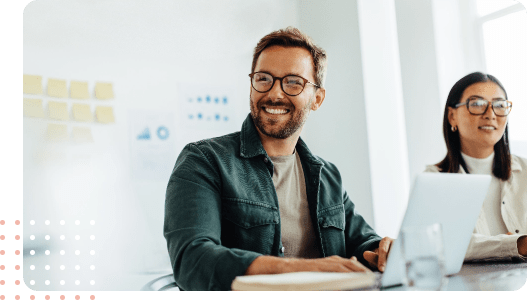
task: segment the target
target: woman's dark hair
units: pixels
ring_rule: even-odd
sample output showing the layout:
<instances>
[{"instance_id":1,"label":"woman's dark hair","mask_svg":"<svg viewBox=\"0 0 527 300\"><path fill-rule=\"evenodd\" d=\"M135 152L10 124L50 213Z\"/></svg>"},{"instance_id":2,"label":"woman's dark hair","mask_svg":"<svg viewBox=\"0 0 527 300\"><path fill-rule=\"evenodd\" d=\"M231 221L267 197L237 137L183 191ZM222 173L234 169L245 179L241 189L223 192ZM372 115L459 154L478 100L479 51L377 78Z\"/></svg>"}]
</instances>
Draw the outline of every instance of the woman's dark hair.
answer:
<instances>
[{"instance_id":1,"label":"woman's dark hair","mask_svg":"<svg viewBox=\"0 0 527 300\"><path fill-rule=\"evenodd\" d=\"M507 98L506 92L503 86L497 78L489 74L485 74L480 72L474 72L460 79L452 88L448 96L444 112L443 127L443 134L447 148L447 153L445 158L436 165L442 173L459 173L460 164L468 174L468 170L466 164L461 154L461 147L459 131L451 131L451 126L448 117L449 111L449 107L455 108L455 105L459 103L466 88L473 84L483 82L492 82L497 84L502 90ZM495 154L492 169L494 176L502 180L508 180L511 173L511 157L508 136L508 125L507 123L503 136L494 146L494 150Z\"/></svg>"}]
</instances>

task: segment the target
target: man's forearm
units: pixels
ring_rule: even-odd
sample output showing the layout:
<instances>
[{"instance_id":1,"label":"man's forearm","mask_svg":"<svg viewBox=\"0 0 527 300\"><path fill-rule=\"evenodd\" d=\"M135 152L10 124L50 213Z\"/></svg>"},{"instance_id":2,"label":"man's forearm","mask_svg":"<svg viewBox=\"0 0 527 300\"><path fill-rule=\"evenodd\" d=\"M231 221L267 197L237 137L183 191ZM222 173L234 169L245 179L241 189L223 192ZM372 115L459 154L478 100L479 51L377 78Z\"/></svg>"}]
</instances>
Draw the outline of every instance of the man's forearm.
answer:
<instances>
[{"instance_id":1,"label":"man's forearm","mask_svg":"<svg viewBox=\"0 0 527 300\"><path fill-rule=\"evenodd\" d=\"M263 255L256 258L249 266L246 271L245 275L270 274L277 274L291 272L291 264L295 264L290 261L295 260L295 259L284 258L271 256L265 256Z\"/></svg>"},{"instance_id":2,"label":"man's forearm","mask_svg":"<svg viewBox=\"0 0 527 300\"><path fill-rule=\"evenodd\" d=\"M253 261L246 270L245 275L270 274L276 274L292 272L304 272L308 271L313 272L369 272L370 270L364 266L354 257L350 259L340 257L335 255L329 257L313 259L291 258L286 258L270 256L260 256L253 260Z\"/></svg>"}]
</instances>

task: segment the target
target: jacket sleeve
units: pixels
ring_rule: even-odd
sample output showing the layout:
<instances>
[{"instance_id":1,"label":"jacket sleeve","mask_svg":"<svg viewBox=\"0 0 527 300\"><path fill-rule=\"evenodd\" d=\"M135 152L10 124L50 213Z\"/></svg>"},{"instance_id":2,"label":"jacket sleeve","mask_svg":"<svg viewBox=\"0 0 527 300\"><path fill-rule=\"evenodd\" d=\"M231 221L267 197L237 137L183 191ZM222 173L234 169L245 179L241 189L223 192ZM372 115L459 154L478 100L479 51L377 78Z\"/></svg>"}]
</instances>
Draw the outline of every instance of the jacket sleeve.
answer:
<instances>
[{"instance_id":1,"label":"jacket sleeve","mask_svg":"<svg viewBox=\"0 0 527 300\"><path fill-rule=\"evenodd\" d=\"M179 287L184 290L230 290L232 282L236 276L243 275L253 260L261 254L254 252L224 247L221 243L221 180L216 168L194 144L189 144L182 151L178 158L167 187L165 207L164 234L167 244L175 280Z\"/></svg>"},{"instance_id":2,"label":"jacket sleeve","mask_svg":"<svg viewBox=\"0 0 527 300\"><path fill-rule=\"evenodd\" d=\"M362 263L364 266L369 267L369 263L363 258L363 251L370 250L372 251L377 248L381 239L375 232L366 222L362 216L355 211L355 206L350 199L346 191L344 191L343 199L346 221L345 225L346 247L346 255L348 259L352 256L357 257L358 261Z\"/></svg>"},{"instance_id":3,"label":"jacket sleeve","mask_svg":"<svg viewBox=\"0 0 527 300\"><path fill-rule=\"evenodd\" d=\"M527 258L522 256L518 253L517 240L520 236L518 235L510 235L502 234L493 236L489 236L477 233L473 233L472 237L465 256L465 261L492 260L492 261L501 260L509 261L515 258L526 260Z\"/></svg>"}]
</instances>

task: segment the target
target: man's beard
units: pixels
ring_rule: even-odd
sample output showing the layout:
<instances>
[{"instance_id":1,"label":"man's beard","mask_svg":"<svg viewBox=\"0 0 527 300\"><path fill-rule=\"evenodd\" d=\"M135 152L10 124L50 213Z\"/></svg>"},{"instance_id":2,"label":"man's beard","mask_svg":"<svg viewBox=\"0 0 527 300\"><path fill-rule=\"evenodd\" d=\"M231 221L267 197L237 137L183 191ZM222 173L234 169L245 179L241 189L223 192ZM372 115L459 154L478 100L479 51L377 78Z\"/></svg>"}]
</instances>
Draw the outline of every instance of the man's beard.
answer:
<instances>
[{"instance_id":1,"label":"man's beard","mask_svg":"<svg viewBox=\"0 0 527 300\"><path fill-rule=\"evenodd\" d=\"M276 130L267 129L265 124L262 119L263 118L260 114L261 109L254 106L251 98L250 102L251 116L256 126L262 134L266 135L266 136L278 139L285 139L289 137L302 127L306 121L310 111L315 95L313 95L309 102L301 109L296 112L296 110L291 110L287 113L293 114L292 115L285 125L282 126ZM265 103L265 107L271 108L281 103L272 102L271 99ZM271 125L275 122L270 121Z\"/></svg>"}]
</instances>

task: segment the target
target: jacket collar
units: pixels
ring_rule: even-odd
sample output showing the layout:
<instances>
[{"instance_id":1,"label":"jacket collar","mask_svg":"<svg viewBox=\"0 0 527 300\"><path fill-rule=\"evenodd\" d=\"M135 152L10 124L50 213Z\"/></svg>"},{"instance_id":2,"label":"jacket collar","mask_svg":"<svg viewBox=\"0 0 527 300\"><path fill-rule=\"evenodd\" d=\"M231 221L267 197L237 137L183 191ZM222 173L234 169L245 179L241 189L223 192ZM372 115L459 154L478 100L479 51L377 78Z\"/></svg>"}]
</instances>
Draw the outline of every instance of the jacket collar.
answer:
<instances>
[{"instance_id":1,"label":"jacket collar","mask_svg":"<svg viewBox=\"0 0 527 300\"><path fill-rule=\"evenodd\" d=\"M250 114L249 113L242 125L240 137L241 142L240 145L240 153L241 157L248 158L254 157L260 155L266 156L267 154L262 144L258 133Z\"/></svg>"},{"instance_id":2,"label":"jacket collar","mask_svg":"<svg viewBox=\"0 0 527 300\"><path fill-rule=\"evenodd\" d=\"M246 158L251 158L260 155L268 156L262 144L257 130L254 123L253 119L249 113L242 125L240 137L240 156ZM310 163L318 165L324 165L317 157L313 155L303 140L300 136L295 147L300 157L309 161Z\"/></svg>"}]
</instances>

